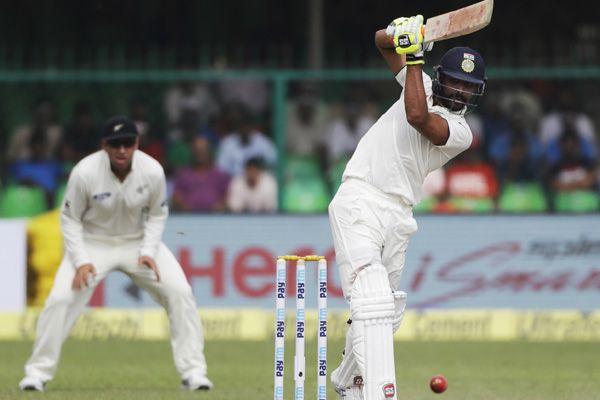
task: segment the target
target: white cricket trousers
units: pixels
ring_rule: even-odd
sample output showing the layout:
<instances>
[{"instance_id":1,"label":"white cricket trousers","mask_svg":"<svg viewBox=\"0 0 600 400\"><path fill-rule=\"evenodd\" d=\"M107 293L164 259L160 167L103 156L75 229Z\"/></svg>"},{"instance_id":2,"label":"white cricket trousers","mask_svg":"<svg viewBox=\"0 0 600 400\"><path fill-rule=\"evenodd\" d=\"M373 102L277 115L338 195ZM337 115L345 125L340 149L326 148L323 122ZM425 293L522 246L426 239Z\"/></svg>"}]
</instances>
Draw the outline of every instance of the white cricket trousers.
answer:
<instances>
[{"instance_id":1,"label":"white cricket trousers","mask_svg":"<svg viewBox=\"0 0 600 400\"><path fill-rule=\"evenodd\" d=\"M25 375L48 381L52 379L56 371L62 345L93 293L94 288L112 271L119 270L128 275L136 285L146 290L167 312L170 324L171 344L176 368L183 380L198 375L206 376L207 367L204 354L204 341L202 327L198 314L194 296L181 267L175 257L164 244L160 243L155 259L160 275L161 281L157 283L155 273L148 267L138 265L140 241L117 238L85 239L86 248L97 273L96 279L92 287L77 291L71 288L76 268L66 254L57 272L52 290L38 319L36 337L32 355L25 365Z\"/></svg>"},{"instance_id":2,"label":"white cricket trousers","mask_svg":"<svg viewBox=\"0 0 600 400\"><path fill-rule=\"evenodd\" d=\"M393 290L399 290L400 280L405 261L405 256L410 237L417 229L417 224L412 214L412 207L406 204L398 198L384 193L369 184L357 179L347 179L341 185L329 206L329 217L336 256L336 263L339 269L342 287L345 298L349 300L351 289L357 274L364 267L373 264L379 264L384 266L388 272L391 286Z\"/></svg>"}]
</instances>

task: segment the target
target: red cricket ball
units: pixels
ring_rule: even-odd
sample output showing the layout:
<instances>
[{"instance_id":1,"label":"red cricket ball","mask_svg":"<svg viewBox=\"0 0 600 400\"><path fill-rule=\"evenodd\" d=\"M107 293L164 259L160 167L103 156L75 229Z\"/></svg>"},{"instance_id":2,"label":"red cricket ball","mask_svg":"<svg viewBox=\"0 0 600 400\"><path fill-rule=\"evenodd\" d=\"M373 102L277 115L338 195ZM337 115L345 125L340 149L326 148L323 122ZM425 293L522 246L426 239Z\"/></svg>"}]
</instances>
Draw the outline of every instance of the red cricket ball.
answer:
<instances>
[{"instance_id":1,"label":"red cricket ball","mask_svg":"<svg viewBox=\"0 0 600 400\"><path fill-rule=\"evenodd\" d=\"M447 389L448 385L446 378L442 375L435 375L430 381L430 387L433 392L437 393L441 393L445 391Z\"/></svg>"}]
</instances>

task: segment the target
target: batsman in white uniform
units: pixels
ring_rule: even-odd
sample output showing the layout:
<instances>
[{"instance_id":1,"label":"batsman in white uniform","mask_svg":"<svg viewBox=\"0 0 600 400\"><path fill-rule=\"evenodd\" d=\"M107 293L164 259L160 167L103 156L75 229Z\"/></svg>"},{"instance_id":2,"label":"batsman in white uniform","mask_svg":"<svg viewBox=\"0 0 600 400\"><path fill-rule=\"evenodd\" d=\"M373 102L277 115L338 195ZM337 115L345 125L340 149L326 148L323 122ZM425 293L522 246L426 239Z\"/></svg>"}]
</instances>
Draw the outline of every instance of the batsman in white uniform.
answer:
<instances>
[{"instance_id":1,"label":"batsman in white uniform","mask_svg":"<svg viewBox=\"0 0 600 400\"><path fill-rule=\"evenodd\" d=\"M138 149L139 137L135 124L127 117L117 116L108 120L103 131L103 149L86 157L75 166L70 175L61 212L61 226L66 248L65 255L56 275L53 287L38 321L36 338L32 355L25 365L25 376L19 385L22 390L43 391L46 383L52 379L56 371L62 345L91 296L95 288L111 271L119 270L130 276L135 284L147 290L151 295L167 312L170 324L172 349L176 367L181 376L183 388L194 390L207 390L213 387L207 376L202 327L192 291L177 260L161 240L168 212L164 171L158 162Z\"/></svg>"},{"instance_id":2,"label":"batsman in white uniform","mask_svg":"<svg viewBox=\"0 0 600 400\"><path fill-rule=\"evenodd\" d=\"M386 29L376 32L375 43L403 89L398 101L380 118L362 138L344 172L341 186L329 207L330 222L344 295L350 305L350 319L343 359L340 365L331 375L331 381L342 399L364 400L396 399L393 335L400 325L406 303L406 294L399 289L409 237L418 229L411 208L421 200L423 181L428 173L439 168L470 146L473 136L463 116L483 94L486 80L483 60L477 52L465 47L453 48L444 55L436 68L434 82L423 72L424 52L432 47L423 42L423 16L419 16L395 19Z\"/></svg>"}]
</instances>

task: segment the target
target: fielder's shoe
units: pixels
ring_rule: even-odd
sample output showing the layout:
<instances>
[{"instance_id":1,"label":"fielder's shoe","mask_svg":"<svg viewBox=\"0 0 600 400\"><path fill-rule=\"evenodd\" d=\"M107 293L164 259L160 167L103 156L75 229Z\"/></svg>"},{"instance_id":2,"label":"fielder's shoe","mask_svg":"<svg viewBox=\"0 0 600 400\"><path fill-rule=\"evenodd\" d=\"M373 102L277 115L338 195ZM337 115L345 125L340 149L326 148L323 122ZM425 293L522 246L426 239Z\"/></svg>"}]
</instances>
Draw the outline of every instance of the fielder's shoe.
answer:
<instances>
[{"instance_id":1,"label":"fielder's shoe","mask_svg":"<svg viewBox=\"0 0 600 400\"><path fill-rule=\"evenodd\" d=\"M213 384L206 376L202 375L197 375L199 376L194 376L190 378L182 380L182 389L191 391L200 390L209 390L213 388Z\"/></svg>"},{"instance_id":2,"label":"fielder's shoe","mask_svg":"<svg viewBox=\"0 0 600 400\"><path fill-rule=\"evenodd\" d=\"M39 378L35 377L25 376L19 384L19 389L23 391L34 391L43 392L45 389L45 382Z\"/></svg>"}]
</instances>

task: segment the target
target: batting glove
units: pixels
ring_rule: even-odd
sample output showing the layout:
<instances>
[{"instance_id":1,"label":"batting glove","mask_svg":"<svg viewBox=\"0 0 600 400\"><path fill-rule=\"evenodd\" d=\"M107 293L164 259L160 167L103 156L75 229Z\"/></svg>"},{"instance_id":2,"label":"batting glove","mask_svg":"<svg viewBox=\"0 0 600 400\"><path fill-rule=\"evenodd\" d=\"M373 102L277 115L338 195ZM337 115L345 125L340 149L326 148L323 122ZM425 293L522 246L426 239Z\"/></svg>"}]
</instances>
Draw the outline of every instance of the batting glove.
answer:
<instances>
[{"instance_id":1,"label":"batting glove","mask_svg":"<svg viewBox=\"0 0 600 400\"><path fill-rule=\"evenodd\" d=\"M398 18L391 22L386 31L388 35L392 36L395 49L398 54L406 54L406 65L424 64L424 51L429 51L433 46L433 42L429 43L424 43L424 27L422 14L408 18L404 17Z\"/></svg>"}]
</instances>

